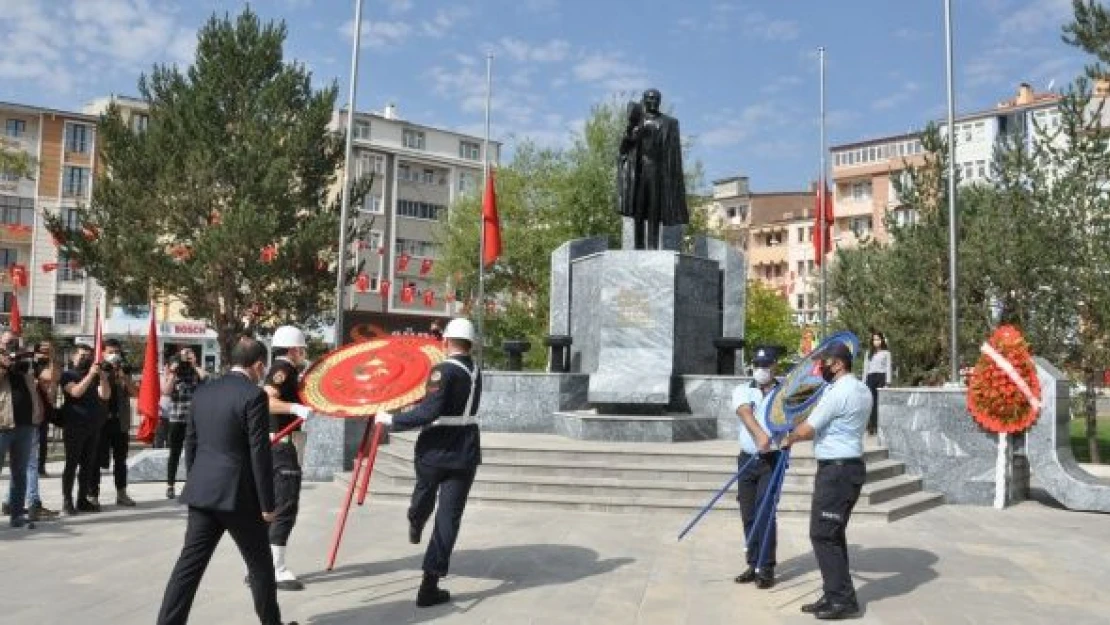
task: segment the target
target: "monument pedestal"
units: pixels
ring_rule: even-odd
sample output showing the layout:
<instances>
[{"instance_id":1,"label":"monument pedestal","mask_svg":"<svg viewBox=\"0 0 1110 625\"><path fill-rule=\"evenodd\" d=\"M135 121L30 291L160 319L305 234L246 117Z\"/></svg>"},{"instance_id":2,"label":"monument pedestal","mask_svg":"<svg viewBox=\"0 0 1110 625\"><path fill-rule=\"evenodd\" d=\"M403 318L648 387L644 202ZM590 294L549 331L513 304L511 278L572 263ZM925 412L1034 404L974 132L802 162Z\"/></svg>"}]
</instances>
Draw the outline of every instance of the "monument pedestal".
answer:
<instances>
[{"instance_id":1,"label":"monument pedestal","mask_svg":"<svg viewBox=\"0 0 1110 625\"><path fill-rule=\"evenodd\" d=\"M596 441L651 443L687 442L717 439L717 420L714 416L669 414L655 415L623 415L601 414L594 410L557 412L554 416L555 433L572 439Z\"/></svg>"}]
</instances>

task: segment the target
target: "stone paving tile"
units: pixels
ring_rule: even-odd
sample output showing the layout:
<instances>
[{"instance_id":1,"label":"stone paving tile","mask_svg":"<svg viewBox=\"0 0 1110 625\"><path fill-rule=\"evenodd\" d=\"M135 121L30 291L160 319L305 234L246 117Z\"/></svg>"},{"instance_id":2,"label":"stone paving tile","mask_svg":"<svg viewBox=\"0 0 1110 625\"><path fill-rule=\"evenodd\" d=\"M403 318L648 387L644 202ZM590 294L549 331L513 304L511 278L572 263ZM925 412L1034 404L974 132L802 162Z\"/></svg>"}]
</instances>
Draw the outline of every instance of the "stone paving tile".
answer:
<instances>
[{"instance_id":1,"label":"stone paving tile","mask_svg":"<svg viewBox=\"0 0 1110 625\"><path fill-rule=\"evenodd\" d=\"M779 584L768 592L735 585L731 580L741 569L743 542L738 520L731 514L710 515L684 542L675 539L686 518L675 513L618 515L480 507L468 509L450 577L444 582L456 599L449 605L421 611L413 605L423 550L407 543L403 505L374 503L353 511L337 569L321 571L341 492L330 484L307 485L301 515L290 546L289 562L309 586L304 592L280 594L284 617L315 625L431 623L517 625L713 625L719 623L813 623L797 609L820 594L820 577L809 549L806 522L787 519L780 524ZM946 506L891 524L862 524L849 530L853 575L866 613L856 622L886 624L1066 623L1080 625L1108 622L1102 594L1110 584L1110 528L1106 515L1071 513L1034 501L1007 510ZM184 532L184 510L162 498L162 487L152 484L132 488L140 507L42 524L35 531L0 529L0 588L4 588L4 622L148 624L153 621ZM230 624L255 622L239 556L229 539L220 545L198 594L192 622ZM59 501L57 478L43 482L49 505Z\"/></svg>"}]
</instances>

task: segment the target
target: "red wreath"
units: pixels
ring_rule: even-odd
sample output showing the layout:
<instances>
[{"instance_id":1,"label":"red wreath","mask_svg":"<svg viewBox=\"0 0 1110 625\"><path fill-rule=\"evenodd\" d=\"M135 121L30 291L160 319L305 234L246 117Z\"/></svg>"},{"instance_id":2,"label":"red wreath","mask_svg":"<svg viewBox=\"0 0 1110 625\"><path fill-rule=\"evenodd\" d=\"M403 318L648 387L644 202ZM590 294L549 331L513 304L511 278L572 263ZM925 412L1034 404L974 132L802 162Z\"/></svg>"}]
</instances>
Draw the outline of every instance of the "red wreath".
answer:
<instances>
[{"instance_id":1,"label":"red wreath","mask_svg":"<svg viewBox=\"0 0 1110 625\"><path fill-rule=\"evenodd\" d=\"M1025 394L1003 369L988 354L983 354L978 361L970 377L967 399L967 407L974 420L985 429L993 433L1020 433L1032 426L1039 414L1039 409L1031 404ZM1041 388L1030 349L1019 330L1012 326L1004 325L995 330L987 343L1010 363L1038 401L1041 397Z\"/></svg>"}]
</instances>

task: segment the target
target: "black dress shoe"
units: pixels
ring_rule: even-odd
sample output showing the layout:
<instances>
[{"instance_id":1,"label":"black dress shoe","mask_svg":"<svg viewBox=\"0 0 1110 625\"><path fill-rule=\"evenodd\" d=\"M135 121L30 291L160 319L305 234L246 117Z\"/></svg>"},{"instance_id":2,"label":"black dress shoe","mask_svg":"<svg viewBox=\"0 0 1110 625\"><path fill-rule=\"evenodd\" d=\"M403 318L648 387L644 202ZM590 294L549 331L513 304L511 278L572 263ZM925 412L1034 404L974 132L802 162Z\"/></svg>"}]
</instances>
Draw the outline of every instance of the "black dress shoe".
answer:
<instances>
[{"instance_id":1,"label":"black dress shoe","mask_svg":"<svg viewBox=\"0 0 1110 625\"><path fill-rule=\"evenodd\" d=\"M419 544L421 540L422 529L414 525L410 524L409 527L408 537L411 544Z\"/></svg>"},{"instance_id":2,"label":"black dress shoe","mask_svg":"<svg viewBox=\"0 0 1110 625\"><path fill-rule=\"evenodd\" d=\"M420 587L418 591L416 602L417 607L424 608L442 604L450 601L451 596L449 592L438 587L439 576L431 573L425 573Z\"/></svg>"},{"instance_id":3,"label":"black dress shoe","mask_svg":"<svg viewBox=\"0 0 1110 625\"><path fill-rule=\"evenodd\" d=\"M823 596L816 601L812 603L801 605L801 612L809 614L813 614L826 609L830 606L830 603L826 597Z\"/></svg>"},{"instance_id":4,"label":"black dress shoe","mask_svg":"<svg viewBox=\"0 0 1110 625\"><path fill-rule=\"evenodd\" d=\"M760 571L756 574L755 584L758 589L768 589L774 586L774 572L773 568L767 568Z\"/></svg>"},{"instance_id":5,"label":"black dress shoe","mask_svg":"<svg viewBox=\"0 0 1110 625\"><path fill-rule=\"evenodd\" d=\"M99 506L95 505L91 502L86 499L79 499L76 504L76 509L80 512L99 512L100 510Z\"/></svg>"},{"instance_id":6,"label":"black dress shoe","mask_svg":"<svg viewBox=\"0 0 1110 625\"><path fill-rule=\"evenodd\" d=\"M859 617L860 613L858 606L854 604L830 604L824 609L813 614L819 620L842 620Z\"/></svg>"},{"instance_id":7,"label":"black dress shoe","mask_svg":"<svg viewBox=\"0 0 1110 625\"><path fill-rule=\"evenodd\" d=\"M735 583L742 584L750 583L755 581L757 577L755 570L751 567L750 567L735 578L734 581Z\"/></svg>"}]
</instances>

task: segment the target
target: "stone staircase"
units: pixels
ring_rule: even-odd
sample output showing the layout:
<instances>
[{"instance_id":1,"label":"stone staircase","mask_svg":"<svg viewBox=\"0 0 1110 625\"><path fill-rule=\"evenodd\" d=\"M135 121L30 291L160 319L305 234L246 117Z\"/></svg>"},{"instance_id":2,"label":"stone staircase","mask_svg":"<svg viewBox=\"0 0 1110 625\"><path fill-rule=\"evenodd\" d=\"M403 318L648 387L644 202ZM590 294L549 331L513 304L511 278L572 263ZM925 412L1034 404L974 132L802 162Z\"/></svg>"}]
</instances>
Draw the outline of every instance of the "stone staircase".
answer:
<instances>
[{"instance_id":1,"label":"stone staircase","mask_svg":"<svg viewBox=\"0 0 1110 625\"><path fill-rule=\"evenodd\" d=\"M470 503L611 512L676 512L691 515L707 501L736 471L736 445L731 440L665 444L643 443L611 443L571 440L553 435L483 433L483 461L470 494ZM903 463L889 459L886 449L870 446L866 451L867 479L853 518L894 521L944 503L940 495L923 492L921 479L905 474ZM390 443L380 446L370 491L374 500L408 501L415 481L412 464L415 433L392 434ZM779 516L808 518L816 464L809 444L797 444L792 455L779 507ZM715 510L736 514L735 489L719 501ZM351 474L339 474L336 479L345 489Z\"/></svg>"}]
</instances>

